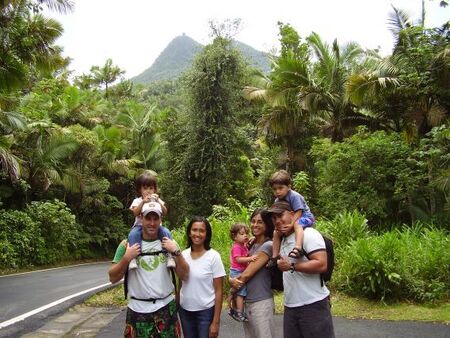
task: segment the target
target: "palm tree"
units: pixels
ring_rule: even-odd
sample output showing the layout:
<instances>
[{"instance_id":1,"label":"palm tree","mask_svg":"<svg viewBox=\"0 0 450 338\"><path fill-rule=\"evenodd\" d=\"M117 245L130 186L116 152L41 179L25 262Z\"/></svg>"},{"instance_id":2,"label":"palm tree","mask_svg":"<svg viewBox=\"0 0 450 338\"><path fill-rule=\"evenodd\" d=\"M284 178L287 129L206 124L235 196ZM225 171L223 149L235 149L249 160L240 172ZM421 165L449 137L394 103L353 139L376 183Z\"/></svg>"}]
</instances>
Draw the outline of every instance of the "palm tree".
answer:
<instances>
[{"instance_id":1,"label":"palm tree","mask_svg":"<svg viewBox=\"0 0 450 338\"><path fill-rule=\"evenodd\" d=\"M262 115L259 122L260 126L271 141L282 146L286 149L286 169L289 170L290 163L294 161L295 155L298 151L296 146L300 138L307 137L310 133L311 119L311 115L299 106L297 100L297 96L300 89L304 86L310 83L308 68L308 60L296 57L295 53L286 50L281 57L273 60L271 73L266 75L259 71L255 71L253 75L253 86L246 86L244 89L244 95L248 100L261 102L265 103Z\"/></svg>"},{"instance_id":2,"label":"palm tree","mask_svg":"<svg viewBox=\"0 0 450 338\"><path fill-rule=\"evenodd\" d=\"M351 74L346 83L346 93L349 101L359 108L365 114L372 117L379 129L392 130L399 132L401 131L401 112L403 105L399 97L394 95L395 89L399 87L400 82L397 76L398 70L398 66L392 62L391 58L382 58L374 51L370 51L367 58L358 70Z\"/></svg>"},{"instance_id":3,"label":"palm tree","mask_svg":"<svg viewBox=\"0 0 450 338\"><path fill-rule=\"evenodd\" d=\"M448 42L448 27L444 26L440 29L425 30L421 22L415 25L405 12L394 8L390 20L390 25L396 41L393 54L385 58L372 58L371 62L367 67L352 75L347 84L347 91L349 99L356 105L370 109L382 121L384 125L397 131L406 130L411 139L416 135L423 136L434 126L440 125L449 117L450 85L449 77L450 71L450 50Z\"/></svg>"},{"instance_id":4,"label":"palm tree","mask_svg":"<svg viewBox=\"0 0 450 338\"><path fill-rule=\"evenodd\" d=\"M15 140L13 132L16 132L24 129L26 125L26 122L22 114L11 112L6 112L0 109L0 161L1 169L10 177L11 181L16 181L19 177L21 173L20 159L12 152L11 148L13 145Z\"/></svg>"},{"instance_id":5,"label":"palm tree","mask_svg":"<svg viewBox=\"0 0 450 338\"><path fill-rule=\"evenodd\" d=\"M53 45L57 38L61 36L63 29L61 25L55 20L43 17L42 14L31 15L25 1L18 1L7 6L0 11L0 41L3 41L0 45L0 92L7 93L19 88L25 85L31 72L42 73L47 73L59 67L65 65L65 61L60 55L61 49Z\"/></svg>"},{"instance_id":6,"label":"palm tree","mask_svg":"<svg viewBox=\"0 0 450 338\"><path fill-rule=\"evenodd\" d=\"M21 172L20 159L16 156L15 156L11 150L12 143L12 137L1 135L0 138L0 160L1 170L7 174L13 182L17 180L20 176Z\"/></svg>"},{"instance_id":7,"label":"palm tree","mask_svg":"<svg viewBox=\"0 0 450 338\"><path fill-rule=\"evenodd\" d=\"M125 72L118 67L113 65L111 59L107 59L103 67L95 66L91 67L92 78L92 82L100 86L104 86L105 90L105 97L108 97L108 89L110 85L116 81L119 77L125 73Z\"/></svg>"},{"instance_id":8,"label":"palm tree","mask_svg":"<svg viewBox=\"0 0 450 338\"><path fill-rule=\"evenodd\" d=\"M288 24L278 22L281 48L280 55L272 58L272 69L270 74L266 75L259 71L253 73L252 81L253 85L244 87L244 96L249 100L265 103L259 123L268 138L273 143L280 145L286 150L286 170L290 169L290 163L294 162L295 154L299 152L297 146L300 140L309 136L311 129L311 115L298 104L297 99L298 92L301 88L310 84L310 66L309 53L307 44L302 42L297 32ZM304 159L307 149L304 150L301 168L306 164Z\"/></svg>"},{"instance_id":9,"label":"palm tree","mask_svg":"<svg viewBox=\"0 0 450 338\"><path fill-rule=\"evenodd\" d=\"M30 4L34 11L40 11L42 5L44 5L51 10L54 10L60 13L66 13L72 11L74 6L74 2L70 0L37 0L33 1L29 0L30 1L18 0L0 0L0 11L2 11L9 7L15 7L19 6L23 4Z\"/></svg>"},{"instance_id":10,"label":"palm tree","mask_svg":"<svg viewBox=\"0 0 450 338\"><path fill-rule=\"evenodd\" d=\"M331 136L332 141L341 141L354 126L368 123L370 119L359 112L352 102L349 101L346 95L346 84L349 77L353 70L357 67L365 53L356 43L349 43L341 48L335 39L331 47L322 40L318 34L313 32L308 38L309 43L317 60L313 67L311 76L312 80L307 86L302 87L297 96L298 101L302 108L322 119L322 130L325 135Z\"/></svg>"},{"instance_id":11,"label":"palm tree","mask_svg":"<svg viewBox=\"0 0 450 338\"><path fill-rule=\"evenodd\" d=\"M158 111L156 104L151 105L148 109L134 101L128 101L126 105L126 109L117 116L116 122L126 133L130 135L131 143L130 145L131 157L139 160L145 169L156 169L159 161L157 155L160 144L159 130L161 121L167 113L167 111Z\"/></svg>"},{"instance_id":12,"label":"palm tree","mask_svg":"<svg viewBox=\"0 0 450 338\"><path fill-rule=\"evenodd\" d=\"M99 158L95 159L97 163L96 170L101 173L105 173L107 175L111 175L118 174L126 176L130 168L136 165L138 161L133 159L128 159L125 157L128 147L127 140L122 138L122 132L118 127L114 126L107 128L101 125L97 125L94 129L98 136L101 146Z\"/></svg>"},{"instance_id":13,"label":"palm tree","mask_svg":"<svg viewBox=\"0 0 450 338\"><path fill-rule=\"evenodd\" d=\"M24 170L34 193L46 192L51 185L56 183L69 187L76 187L73 183L73 179L69 178L70 174L70 157L79 145L70 137L59 126L45 121L29 123L24 141L20 142L24 148L21 153L24 157Z\"/></svg>"}]
</instances>

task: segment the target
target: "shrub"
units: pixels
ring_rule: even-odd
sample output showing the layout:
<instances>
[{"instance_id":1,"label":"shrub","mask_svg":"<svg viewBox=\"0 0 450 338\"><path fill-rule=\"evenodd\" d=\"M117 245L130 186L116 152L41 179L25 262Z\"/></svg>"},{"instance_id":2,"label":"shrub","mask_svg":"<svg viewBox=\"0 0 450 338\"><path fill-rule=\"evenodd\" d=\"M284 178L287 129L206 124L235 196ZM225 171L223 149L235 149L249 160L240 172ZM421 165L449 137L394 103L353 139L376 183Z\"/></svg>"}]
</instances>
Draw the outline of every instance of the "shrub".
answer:
<instances>
[{"instance_id":1,"label":"shrub","mask_svg":"<svg viewBox=\"0 0 450 338\"><path fill-rule=\"evenodd\" d=\"M351 242L360 238L366 238L369 234L366 216L355 210L351 212L345 211L336 215L332 221L324 220L318 221L316 226L318 230L332 238L336 249L343 247L347 247Z\"/></svg>"},{"instance_id":2,"label":"shrub","mask_svg":"<svg viewBox=\"0 0 450 338\"><path fill-rule=\"evenodd\" d=\"M450 254L448 249L450 244L449 236L444 231L435 229L431 227L417 227L412 229L392 230L381 235L358 239L350 244L342 253L342 259L334 279L336 287L352 295L378 299L405 299L417 301L433 301L447 299L450 293Z\"/></svg>"},{"instance_id":3,"label":"shrub","mask_svg":"<svg viewBox=\"0 0 450 338\"><path fill-rule=\"evenodd\" d=\"M401 212L407 196L401 189L403 185L408 185L410 190L415 190L413 179L399 181L399 177L414 178L414 173L406 161L411 152L408 145L402 138L400 134L380 132L370 133L363 130L340 143L333 143L327 139L320 139L315 142L310 153L315 158L315 168L317 172L317 180L316 189L318 193L317 202L320 210L326 217L332 217L343 210L350 210L357 209L368 217L372 221L380 223L388 218L400 220L405 217Z\"/></svg>"},{"instance_id":4,"label":"shrub","mask_svg":"<svg viewBox=\"0 0 450 338\"><path fill-rule=\"evenodd\" d=\"M33 202L27 207L26 211L30 218L39 226L41 235L45 243L45 249L43 253L45 264L52 263L66 259L73 258L79 258L78 249L80 245L81 231L80 227L76 222L75 216L71 212L64 202L56 199L52 201L37 201Z\"/></svg>"},{"instance_id":5,"label":"shrub","mask_svg":"<svg viewBox=\"0 0 450 338\"><path fill-rule=\"evenodd\" d=\"M294 190L298 192L300 192L304 195L308 193L310 190L310 179L308 174L304 171L299 171L293 176L292 181L292 185Z\"/></svg>"},{"instance_id":6,"label":"shrub","mask_svg":"<svg viewBox=\"0 0 450 338\"><path fill-rule=\"evenodd\" d=\"M114 251L117 246L127 235L132 225L124 224L122 214L125 208L120 201L114 196L108 193L111 184L105 179L97 179L90 182L89 189L84 196L79 209L79 221L82 226L82 232L87 238L87 248L85 253L88 257L103 256L110 256Z\"/></svg>"},{"instance_id":7,"label":"shrub","mask_svg":"<svg viewBox=\"0 0 450 338\"><path fill-rule=\"evenodd\" d=\"M16 210L10 210L6 211L0 211L0 266L16 268L32 265L45 263L43 255L44 241L41 235L39 225L24 212Z\"/></svg>"}]
</instances>

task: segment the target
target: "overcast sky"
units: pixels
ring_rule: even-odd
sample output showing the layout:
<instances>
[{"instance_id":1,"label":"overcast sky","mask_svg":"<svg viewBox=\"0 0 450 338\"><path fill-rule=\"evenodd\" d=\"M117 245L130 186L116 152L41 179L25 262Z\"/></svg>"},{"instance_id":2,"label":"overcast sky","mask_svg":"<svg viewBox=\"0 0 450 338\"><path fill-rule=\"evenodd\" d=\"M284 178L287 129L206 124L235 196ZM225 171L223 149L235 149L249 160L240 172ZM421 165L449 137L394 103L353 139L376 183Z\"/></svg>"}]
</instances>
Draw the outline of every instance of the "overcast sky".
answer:
<instances>
[{"instance_id":1,"label":"overcast sky","mask_svg":"<svg viewBox=\"0 0 450 338\"><path fill-rule=\"evenodd\" d=\"M64 35L56 42L64 48L64 55L73 58L70 68L77 74L88 73L92 65L103 65L107 58L111 58L114 64L125 70L127 78L137 75L149 67L172 39L184 33L202 44L210 43L208 21L212 19L219 20L239 18L242 20L241 31L235 38L261 51L268 51L278 47L278 21L291 24L303 38L313 31L317 32L325 41L332 42L336 37L340 44L350 41L356 41L366 48L375 48L380 47L383 54L390 53L392 46L392 37L387 25L388 15L392 9L391 4L408 12L412 18L419 19L421 11L421 0L276 0L164 0L160 1L150 0L74 0L75 8L72 13L61 15L54 13L46 13L62 23L64 28ZM450 16L450 8L439 8L439 0L425 0L427 13L426 26L433 27L443 24Z\"/></svg>"}]
</instances>

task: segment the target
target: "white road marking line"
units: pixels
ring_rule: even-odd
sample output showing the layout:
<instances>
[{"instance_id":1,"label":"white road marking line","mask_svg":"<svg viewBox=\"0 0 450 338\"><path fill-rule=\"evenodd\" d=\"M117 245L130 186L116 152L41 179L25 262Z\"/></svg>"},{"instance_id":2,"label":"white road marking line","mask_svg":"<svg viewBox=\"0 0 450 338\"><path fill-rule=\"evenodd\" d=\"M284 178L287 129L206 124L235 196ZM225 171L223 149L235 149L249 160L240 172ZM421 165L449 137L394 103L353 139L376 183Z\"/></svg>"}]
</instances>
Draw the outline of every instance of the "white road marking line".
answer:
<instances>
[{"instance_id":1,"label":"white road marking line","mask_svg":"<svg viewBox=\"0 0 450 338\"><path fill-rule=\"evenodd\" d=\"M38 308L16 317L6 321L0 323L0 329L1 329L8 326L20 321L24 320L26 318L36 314L54 306L64 302L70 299L81 295L98 289L113 284L109 282L104 284L103 284L71 295L63 298Z\"/></svg>"}]
</instances>

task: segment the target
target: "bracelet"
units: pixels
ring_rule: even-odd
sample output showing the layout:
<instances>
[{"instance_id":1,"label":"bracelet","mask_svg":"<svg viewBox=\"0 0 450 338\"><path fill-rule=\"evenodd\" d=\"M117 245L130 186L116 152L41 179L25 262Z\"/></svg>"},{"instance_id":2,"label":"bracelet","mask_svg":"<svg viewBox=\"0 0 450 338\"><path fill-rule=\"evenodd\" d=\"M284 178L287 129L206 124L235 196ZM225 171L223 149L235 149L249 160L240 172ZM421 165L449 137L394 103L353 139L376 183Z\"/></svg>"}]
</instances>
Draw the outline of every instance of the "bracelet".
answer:
<instances>
[{"instance_id":1,"label":"bracelet","mask_svg":"<svg viewBox=\"0 0 450 338\"><path fill-rule=\"evenodd\" d=\"M294 273L295 269L295 263L291 263L290 270L291 273Z\"/></svg>"}]
</instances>

